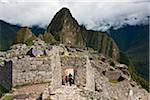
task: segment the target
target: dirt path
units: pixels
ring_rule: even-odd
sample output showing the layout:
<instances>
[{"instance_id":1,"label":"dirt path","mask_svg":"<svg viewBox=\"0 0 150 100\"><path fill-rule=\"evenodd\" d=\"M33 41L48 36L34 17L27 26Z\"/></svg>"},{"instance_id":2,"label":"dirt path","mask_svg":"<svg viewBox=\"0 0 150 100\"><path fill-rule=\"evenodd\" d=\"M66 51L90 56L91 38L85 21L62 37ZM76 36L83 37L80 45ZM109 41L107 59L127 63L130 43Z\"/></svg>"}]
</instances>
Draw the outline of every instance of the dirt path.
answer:
<instances>
[{"instance_id":1,"label":"dirt path","mask_svg":"<svg viewBox=\"0 0 150 100\"><path fill-rule=\"evenodd\" d=\"M13 100L36 100L38 97L39 99L39 97L42 93L47 86L48 88L48 84L38 84L34 85L30 85L21 87L14 89L13 96Z\"/></svg>"},{"instance_id":2,"label":"dirt path","mask_svg":"<svg viewBox=\"0 0 150 100\"><path fill-rule=\"evenodd\" d=\"M74 85L75 86L62 86L61 88L57 89L55 89L57 90L53 93L56 94L51 96L51 100L86 100L86 98L80 96L80 91L82 90L78 88Z\"/></svg>"}]
</instances>

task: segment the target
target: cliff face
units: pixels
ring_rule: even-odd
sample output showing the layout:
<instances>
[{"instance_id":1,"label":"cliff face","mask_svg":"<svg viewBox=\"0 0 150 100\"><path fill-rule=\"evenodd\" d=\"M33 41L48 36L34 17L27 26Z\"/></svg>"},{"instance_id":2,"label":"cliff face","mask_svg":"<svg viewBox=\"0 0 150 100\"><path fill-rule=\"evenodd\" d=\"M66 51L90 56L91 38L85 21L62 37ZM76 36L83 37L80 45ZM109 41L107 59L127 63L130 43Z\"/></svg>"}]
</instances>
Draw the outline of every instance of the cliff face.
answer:
<instances>
[{"instance_id":1,"label":"cliff face","mask_svg":"<svg viewBox=\"0 0 150 100\"><path fill-rule=\"evenodd\" d=\"M87 29L85 28L80 26L77 21L73 18L68 8L63 8L58 12L56 14L49 25L47 29L48 31L49 32L53 34L56 40L60 41L60 43L67 44L77 47L86 47L84 46L90 47L106 55L111 57L116 60L119 58L119 50L117 46L113 40L113 39L108 36L107 34L96 31L85 30Z\"/></svg>"},{"instance_id":2,"label":"cliff face","mask_svg":"<svg viewBox=\"0 0 150 100\"><path fill-rule=\"evenodd\" d=\"M106 55L107 56L108 56L116 60L119 59L119 50L116 44L112 38L110 37L105 33L99 32L97 31L87 30L84 28L82 28L82 33L86 42L86 46L89 47L94 48L92 49L96 50L101 53Z\"/></svg>"}]
</instances>

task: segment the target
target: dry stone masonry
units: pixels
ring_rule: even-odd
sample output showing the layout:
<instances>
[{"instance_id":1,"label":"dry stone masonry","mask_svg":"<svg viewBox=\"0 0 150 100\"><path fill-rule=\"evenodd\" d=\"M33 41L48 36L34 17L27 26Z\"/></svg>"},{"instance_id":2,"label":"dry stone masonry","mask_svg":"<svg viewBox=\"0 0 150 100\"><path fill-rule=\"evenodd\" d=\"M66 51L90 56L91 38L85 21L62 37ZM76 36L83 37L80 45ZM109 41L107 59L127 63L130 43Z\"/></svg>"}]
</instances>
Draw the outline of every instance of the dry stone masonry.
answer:
<instances>
[{"instance_id":1,"label":"dry stone masonry","mask_svg":"<svg viewBox=\"0 0 150 100\"><path fill-rule=\"evenodd\" d=\"M77 48L66 46L62 44L58 45L51 45L47 44L39 39L35 41L33 46L27 46L24 44L18 44L13 46L12 49L6 52L0 53L0 84L4 87L9 90L14 87L14 94L18 94L17 90L25 86L39 84L48 84L45 89L36 94L35 91L31 93L26 96L28 94L19 94L19 98L23 98L27 100L34 100L38 99L32 98L33 93L35 96L34 97L42 98L44 100L48 99L53 100L61 100L57 98L63 97L63 100L121 100L148 100L148 94L146 90L142 89L135 83L133 87L132 83L135 82L131 80L126 65L120 64L114 61L115 65L110 64L112 61L112 59L104 56L104 55L98 53L92 49L89 48L85 49ZM75 85L71 86L72 87L63 85L64 78L68 70L73 74ZM13 95L14 98L18 96Z\"/></svg>"},{"instance_id":2,"label":"dry stone masonry","mask_svg":"<svg viewBox=\"0 0 150 100\"><path fill-rule=\"evenodd\" d=\"M53 51L55 51L53 53L51 66L52 68L52 84L51 85L53 86L51 86L53 90L54 90L58 88L62 85L62 81L61 70L61 65L59 53L59 47L53 47Z\"/></svg>"}]
</instances>

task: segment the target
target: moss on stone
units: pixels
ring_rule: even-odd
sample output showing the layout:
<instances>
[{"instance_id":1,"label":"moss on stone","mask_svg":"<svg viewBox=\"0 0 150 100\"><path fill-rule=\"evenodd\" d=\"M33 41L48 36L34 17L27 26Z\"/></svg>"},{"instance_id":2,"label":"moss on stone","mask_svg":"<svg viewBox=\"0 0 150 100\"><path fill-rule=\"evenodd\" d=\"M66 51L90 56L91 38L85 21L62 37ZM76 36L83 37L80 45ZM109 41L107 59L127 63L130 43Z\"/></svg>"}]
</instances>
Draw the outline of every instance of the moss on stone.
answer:
<instances>
[{"instance_id":1,"label":"moss on stone","mask_svg":"<svg viewBox=\"0 0 150 100\"><path fill-rule=\"evenodd\" d=\"M119 82L118 80L109 80L110 83L114 83L115 84Z\"/></svg>"},{"instance_id":2,"label":"moss on stone","mask_svg":"<svg viewBox=\"0 0 150 100\"><path fill-rule=\"evenodd\" d=\"M25 43L25 45L26 43L28 47L29 46L33 45L33 41L37 38L36 37L35 35L32 35L32 37L28 39Z\"/></svg>"}]
</instances>

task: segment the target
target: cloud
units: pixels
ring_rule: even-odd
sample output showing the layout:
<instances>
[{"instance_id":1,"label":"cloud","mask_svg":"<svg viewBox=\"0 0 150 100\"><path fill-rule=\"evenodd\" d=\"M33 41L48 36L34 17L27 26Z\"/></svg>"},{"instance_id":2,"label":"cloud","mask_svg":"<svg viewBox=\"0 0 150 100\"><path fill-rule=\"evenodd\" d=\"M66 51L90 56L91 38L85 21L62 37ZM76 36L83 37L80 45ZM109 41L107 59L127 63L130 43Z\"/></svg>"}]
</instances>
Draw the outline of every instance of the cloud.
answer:
<instances>
[{"instance_id":1,"label":"cloud","mask_svg":"<svg viewBox=\"0 0 150 100\"><path fill-rule=\"evenodd\" d=\"M104 31L108 30L110 27L119 28L127 24L131 25L148 24L149 8L149 1L147 0L107 0L103 1L95 0L48 0L0 0L0 19L4 20L13 24L19 24L23 26L27 26L38 25L42 27L48 25L56 12L60 10L63 7L68 7L73 15L77 20L79 24L83 24L89 29L99 30Z\"/></svg>"}]
</instances>

